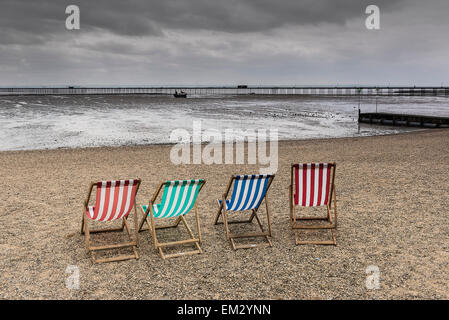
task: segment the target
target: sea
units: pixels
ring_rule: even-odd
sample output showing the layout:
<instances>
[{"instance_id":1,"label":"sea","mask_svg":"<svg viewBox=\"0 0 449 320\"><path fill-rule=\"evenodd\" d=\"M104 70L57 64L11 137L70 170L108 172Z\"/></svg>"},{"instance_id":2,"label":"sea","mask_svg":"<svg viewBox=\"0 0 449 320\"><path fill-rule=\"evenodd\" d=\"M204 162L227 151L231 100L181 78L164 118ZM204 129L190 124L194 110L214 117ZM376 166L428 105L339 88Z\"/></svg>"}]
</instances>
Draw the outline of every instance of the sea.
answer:
<instances>
[{"instance_id":1,"label":"sea","mask_svg":"<svg viewBox=\"0 0 449 320\"><path fill-rule=\"evenodd\" d=\"M55 95L33 96L0 96L0 151L68 148L159 144L174 143L172 133L180 129L192 132L194 125L200 124L203 131L212 130L223 132L227 130L258 131L256 130L276 131L279 140L311 139L367 136L393 134L421 129L358 124L357 117L359 108L362 112L386 112L428 115L449 116L449 98L438 96L361 96L263 95L228 95L190 96L185 99L178 99L168 95Z\"/></svg>"}]
</instances>

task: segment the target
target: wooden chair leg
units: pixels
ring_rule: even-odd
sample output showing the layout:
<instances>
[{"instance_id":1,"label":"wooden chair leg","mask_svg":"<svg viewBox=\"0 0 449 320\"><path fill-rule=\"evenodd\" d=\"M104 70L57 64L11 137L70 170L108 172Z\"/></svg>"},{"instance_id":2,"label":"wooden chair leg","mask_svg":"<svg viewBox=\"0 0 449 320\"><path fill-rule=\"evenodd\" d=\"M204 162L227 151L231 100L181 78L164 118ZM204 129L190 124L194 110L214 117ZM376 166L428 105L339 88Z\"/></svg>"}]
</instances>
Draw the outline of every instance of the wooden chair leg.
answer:
<instances>
[{"instance_id":1,"label":"wooden chair leg","mask_svg":"<svg viewBox=\"0 0 449 320\"><path fill-rule=\"evenodd\" d=\"M336 227L337 225L337 211L336 196L336 190L335 185L333 189L334 197L334 220L335 218L334 223Z\"/></svg>"},{"instance_id":2,"label":"wooden chair leg","mask_svg":"<svg viewBox=\"0 0 449 320\"><path fill-rule=\"evenodd\" d=\"M86 219L84 219L84 227L85 245L87 252L89 252L90 244L90 234L88 226L88 223Z\"/></svg>"},{"instance_id":3,"label":"wooden chair leg","mask_svg":"<svg viewBox=\"0 0 449 320\"><path fill-rule=\"evenodd\" d=\"M273 246L271 240L269 236L264 237L266 238L267 242L268 242L270 247L272 247Z\"/></svg>"},{"instance_id":4,"label":"wooden chair leg","mask_svg":"<svg viewBox=\"0 0 449 320\"><path fill-rule=\"evenodd\" d=\"M202 241L200 225L200 223L198 211L197 205L195 203L195 213L197 228L199 243L203 242Z\"/></svg>"},{"instance_id":5,"label":"wooden chair leg","mask_svg":"<svg viewBox=\"0 0 449 320\"><path fill-rule=\"evenodd\" d=\"M152 229L154 232L154 238L156 239L155 246L161 258L164 259L182 256L186 255L201 254L202 250L199 244L200 242L199 237L196 239L192 230L182 214L177 221L182 222L184 226L185 226L190 237L190 239L186 240L182 240L170 242L158 242L156 235L156 229L154 226ZM195 246L197 250L191 251L186 251L170 254L166 254L163 249L165 247L182 245L185 244L191 244Z\"/></svg>"},{"instance_id":6,"label":"wooden chair leg","mask_svg":"<svg viewBox=\"0 0 449 320\"><path fill-rule=\"evenodd\" d=\"M270 237L272 236L271 214L270 209L269 203L268 196L265 197L266 211L267 217L268 229Z\"/></svg>"},{"instance_id":7,"label":"wooden chair leg","mask_svg":"<svg viewBox=\"0 0 449 320\"><path fill-rule=\"evenodd\" d=\"M326 207L327 211L327 217L293 217L292 222L292 228L295 234L295 241L297 245L315 244L318 245L336 245L336 238L335 233L337 226L337 216L336 197L335 186L332 192L333 197L332 201L328 203ZM314 230L329 230L331 233L331 240L315 241L303 240L299 240L298 235L299 230L309 231ZM305 225L301 226L296 224L296 220L301 220L318 221L316 220L328 221L331 225ZM333 220L332 217L332 212L333 210ZM333 208L331 207L333 202Z\"/></svg>"},{"instance_id":8,"label":"wooden chair leg","mask_svg":"<svg viewBox=\"0 0 449 320\"><path fill-rule=\"evenodd\" d=\"M130 231L129 227L127 223L127 218L125 217L123 217L123 221L122 223L125 228L127 234L129 239L131 239Z\"/></svg>"},{"instance_id":9,"label":"wooden chair leg","mask_svg":"<svg viewBox=\"0 0 449 320\"><path fill-rule=\"evenodd\" d=\"M262 247L268 246L272 247L272 242L270 238L272 234L270 210L269 205L265 197L267 214L268 228L268 232L266 232L257 213L258 208L252 209L251 218L246 221L236 221L239 223L244 223L242 222L251 223L254 218L255 218L261 230L261 232L241 234L231 234L228 224L232 222L227 221L227 212L223 212L223 216L226 232L227 230L227 237L231 243L231 247L235 250L243 248L247 248ZM266 243L260 244L246 244L240 245L235 243L235 238L254 238L256 237L263 237L266 241Z\"/></svg>"},{"instance_id":10,"label":"wooden chair leg","mask_svg":"<svg viewBox=\"0 0 449 320\"><path fill-rule=\"evenodd\" d=\"M185 216L181 216L181 220L186 228L189 234L191 239L196 240L195 236L194 236L193 232L189 226L188 226L187 222L184 217ZM194 242L194 243L196 247L200 254L201 253L202 253L201 247L199 245L200 240L200 236L199 234L198 241Z\"/></svg>"},{"instance_id":11,"label":"wooden chair leg","mask_svg":"<svg viewBox=\"0 0 449 320\"><path fill-rule=\"evenodd\" d=\"M85 211L83 210L82 218L81 229L81 234L84 234L84 229L85 215Z\"/></svg>"},{"instance_id":12,"label":"wooden chair leg","mask_svg":"<svg viewBox=\"0 0 449 320\"><path fill-rule=\"evenodd\" d=\"M150 214L150 218L151 230L150 232L152 235L155 249L157 250L158 248L158 242L156 232L155 222L154 219L152 211Z\"/></svg>"},{"instance_id":13,"label":"wooden chair leg","mask_svg":"<svg viewBox=\"0 0 449 320\"><path fill-rule=\"evenodd\" d=\"M227 239L231 238L229 236L230 233L228 223L227 211L225 209L223 213L222 212L223 217L224 225L226 233L226 235Z\"/></svg>"},{"instance_id":14,"label":"wooden chair leg","mask_svg":"<svg viewBox=\"0 0 449 320\"><path fill-rule=\"evenodd\" d=\"M174 226L172 226L176 228L179 224L181 221L183 217L181 215L175 222Z\"/></svg>"},{"instance_id":15,"label":"wooden chair leg","mask_svg":"<svg viewBox=\"0 0 449 320\"><path fill-rule=\"evenodd\" d=\"M139 242L138 231L138 225L137 208L135 203L134 208L134 238L135 236L137 246L139 246Z\"/></svg>"},{"instance_id":16,"label":"wooden chair leg","mask_svg":"<svg viewBox=\"0 0 449 320\"><path fill-rule=\"evenodd\" d=\"M189 226L188 225L184 217L181 214L180 219L183 223L187 230L191 238L193 239L195 238L193 232Z\"/></svg>"},{"instance_id":17,"label":"wooden chair leg","mask_svg":"<svg viewBox=\"0 0 449 320\"><path fill-rule=\"evenodd\" d=\"M125 220L123 220L122 225L122 230L120 231L123 231L125 227Z\"/></svg>"},{"instance_id":18,"label":"wooden chair leg","mask_svg":"<svg viewBox=\"0 0 449 320\"><path fill-rule=\"evenodd\" d=\"M136 247L138 246L138 236L136 230L135 232L135 240L136 246L132 246L132 249L134 253L134 256L136 260L139 259L139 258ZM133 239L130 232L126 217L123 218L124 223L128 236L129 240L132 241ZM135 220L134 218L135 227L137 226L136 213L137 213L135 210Z\"/></svg>"},{"instance_id":19,"label":"wooden chair leg","mask_svg":"<svg viewBox=\"0 0 449 320\"><path fill-rule=\"evenodd\" d=\"M139 256L137 252L137 247L136 246L132 246L132 247L134 254L135 259L138 260L139 258Z\"/></svg>"},{"instance_id":20,"label":"wooden chair leg","mask_svg":"<svg viewBox=\"0 0 449 320\"><path fill-rule=\"evenodd\" d=\"M233 238L230 238L231 246L234 251L237 250L235 243Z\"/></svg>"},{"instance_id":21,"label":"wooden chair leg","mask_svg":"<svg viewBox=\"0 0 449 320\"><path fill-rule=\"evenodd\" d=\"M87 253L90 254L92 262L96 264L101 263L119 261L133 259L139 259L137 251L137 239L133 242L125 216L123 219L122 224L126 230L130 243L125 243L112 245L96 246L91 246L90 235L93 232L89 230L88 219L84 216L83 220L85 243ZM122 255L114 257L101 259L96 259L96 252L98 251L115 249L129 247L133 249L133 255ZM118 231L118 229L105 229L101 230L94 230L94 232L111 232Z\"/></svg>"},{"instance_id":22,"label":"wooden chair leg","mask_svg":"<svg viewBox=\"0 0 449 320\"><path fill-rule=\"evenodd\" d=\"M262 232L264 232L264 229L262 224L256 212L255 211L254 209L253 212L253 216L255 217L258 224Z\"/></svg>"},{"instance_id":23,"label":"wooden chair leg","mask_svg":"<svg viewBox=\"0 0 449 320\"><path fill-rule=\"evenodd\" d=\"M164 260L166 259L164 253L162 249L162 247L157 247L160 257Z\"/></svg>"},{"instance_id":24,"label":"wooden chair leg","mask_svg":"<svg viewBox=\"0 0 449 320\"><path fill-rule=\"evenodd\" d=\"M262 247L268 246L272 247L272 243L270 238L271 234L268 232L264 231L263 225L262 225L258 216L256 212L255 217L261 230L261 232L248 233L237 234L233 234L229 233L229 239L231 243L232 248L235 250L243 248L247 248ZM258 244L251 243L249 244L244 244L240 245L235 243L235 239L238 238L256 238L258 237L262 237L267 241L266 243Z\"/></svg>"},{"instance_id":25,"label":"wooden chair leg","mask_svg":"<svg viewBox=\"0 0 449 320\"><path fill-rule=\"evenodd\" d=\"M256 212L253 208L253 213L251 215L249 220L247 221L250 223L252 223L253 220L256 216Z\"/></svg>"},{"instance_id":26,"label":"wooden chair leg","mask_svg":"<svg viewBox=\"0 0 449 320\"><path fill-rule=\"evenodd\" d=\"M151 237L152 235L152 227L150 222L147 217L146 219L145 217L144 222L148 225L146 226L149 228L144 231L148 230L150 234Z\"/></svg>"},{"instance_id":27,"label":"wooden chair leg","mask_svg":"<svg viewBox=\"0 0 449 320\"><path fill-rule=\"evenodd\" d=\"M223 204L221 204L220 206L219 204L219 209L217 213L215 218L214 225L217 225L218 223L219 218L222 213L223 208Z\"/></svg>"},{"instance_id":28,"label":"wooden chair leg","mask_svg":"<svg viewBox=\"0 0 449 320\"><path fill-rule=\"evenodd\" d=\"M288 190L289 200L289 210L290 222L293 218L292 205L292 185L290 185L288 189L289 191Z\"/></svg>"},{"instance_id":29,"label":"wooden chair leg","mask_svg":"<svg viewBox=\"0 0 449 320\"><path fill-rule=\"evenodd\" d=\"M148 215L143 209L140 205L139 207L140 212L141 210L142 215L142 219L140 223L139 222L138 232L145 231L142 228L146 220Z\"/></svg>"}]
</instances>

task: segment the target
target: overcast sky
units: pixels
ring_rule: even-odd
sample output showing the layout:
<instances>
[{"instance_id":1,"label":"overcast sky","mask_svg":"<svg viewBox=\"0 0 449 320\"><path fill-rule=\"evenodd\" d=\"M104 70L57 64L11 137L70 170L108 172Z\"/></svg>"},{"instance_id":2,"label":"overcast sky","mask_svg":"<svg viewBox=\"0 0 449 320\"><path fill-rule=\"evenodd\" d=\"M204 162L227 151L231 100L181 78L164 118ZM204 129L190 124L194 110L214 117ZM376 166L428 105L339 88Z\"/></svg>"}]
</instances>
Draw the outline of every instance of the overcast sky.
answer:
<instances>
[{"instance_id":1,"label":"overcast sky","mask_svg":"<svg viewBox=\"0 0 449 320\"><path fill-rule=\"evenodd\" d=\"M121 0L0 0L0 86L61 85L199 85L242 84L265 85L276 84L295 85L358 84L449 85L449 0L347 0L133 0L129 1ZM79 5L81 13L81 29L69 31L65 27L66 7L71 4ZM368 30L365 26L365 10L368 4L378 5L381 11L380 30Z\"/></svg>"}]
</instances>

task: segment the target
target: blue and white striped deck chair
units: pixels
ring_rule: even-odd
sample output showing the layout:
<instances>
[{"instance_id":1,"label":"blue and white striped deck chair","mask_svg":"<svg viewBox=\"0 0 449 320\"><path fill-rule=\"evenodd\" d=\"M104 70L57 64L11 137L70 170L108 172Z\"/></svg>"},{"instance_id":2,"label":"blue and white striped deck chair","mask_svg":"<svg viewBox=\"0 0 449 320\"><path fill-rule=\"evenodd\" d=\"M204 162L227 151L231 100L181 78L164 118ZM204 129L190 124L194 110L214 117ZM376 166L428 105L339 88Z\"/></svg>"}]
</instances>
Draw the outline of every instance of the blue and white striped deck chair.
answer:
<instances>
[{"instance_id":1,"label":"blue and white striped deck chair","mask_svg":"<svg viewBox=\"0 0 449 320\"><path fill-rule=\"evenodd\" d=\"M221 199L217 200L218 207L219 209L215 219L215 224L223 223L225 227L227 237L230 241L233 249L257 247L262 246L272 246L270 238L272 234L270 211L268 199L268 191L275 175L233 175L230 180L225 193ZM255 217L262 232L242 233L231 233L228 225L235 223L251 223ZM266 239L268 243L258 244L248 244L236 245L234 239L239 238L252 238L254 237L262 237ZM265 198L266 211L268 224L268 231L265 231L257 214L260 206ZM228 221L228 214L232 215L237 212L247 212L251 215L248 220L240 221ZM227 199L232 185L233 183L233 189L231 199ZM223 222L219 222L219 216L222 216Z\"/></svg>"},{"instance_id":2,"label":"blue and white striped deck chair","mask_svg":"<svg viewBox=\"0 0 449 320\"><path fill-rule=\"evenodd\" d=\"M151 235L153 237L155 249L159 251L160 256L164 259L183 255L198 254L203 253L199 245L201 242L201 235L198 211L196 201L199 193L206 181L202 179L196 180L185 180L167 181L160 184L157 190L154 194L148 205L139 206L143 214L143 218L139 227L139 231L142 231L143 224L146 222ZM183 222L190 236L190 239L163 243L158 241L156 233L156 229L174 228L178 226L179 222ZM186 244L194 244L197 250L170 254L165 254L162 248L172 246ZM195 210L195 214L197 227L198 237L195 237L184 216L193 209ZM163 226L155 226L155 218L175 218L176 220L174 224ZM164 188L162 198L160 204L154 204L162 188Z\"/></svg>"}]
</instances>

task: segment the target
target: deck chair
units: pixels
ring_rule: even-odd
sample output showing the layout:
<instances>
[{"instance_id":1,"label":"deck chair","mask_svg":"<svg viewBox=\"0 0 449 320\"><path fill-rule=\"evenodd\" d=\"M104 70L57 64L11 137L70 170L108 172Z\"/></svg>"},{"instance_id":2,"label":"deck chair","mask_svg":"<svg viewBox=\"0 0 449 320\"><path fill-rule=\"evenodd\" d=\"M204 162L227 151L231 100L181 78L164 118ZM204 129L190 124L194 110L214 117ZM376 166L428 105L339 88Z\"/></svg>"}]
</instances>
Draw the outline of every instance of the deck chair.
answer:
<instances>
[{"instance_id":1,"label":"deck chair","mask_svg":"<svg viewBox=\"0 0 449 320\"><path fill-rule=\"evenodd\" d=\"M198 254L203 253L200 246L201 240L201 235L198 211L196 200L199 193L206 181L202 179L197 180L186 180L168 181L161 183L150 201L148 205L139 206L143 214L143 218L139 226L139 231L144 231L143 226L146 222L149 231L153 239L155 248L159 253L162 259L187 255ZM163 243L158 240L156 232L157 229L175 228L182 222L190 235L190 239ZM168 254L164 253L163 248L185 244L193 244L197 250ZM198 237L195 237L184 216L192 210L193 207L195 211ZM163 226L155 226L155 218L177 218L174 224ZM164 188L162 199L160 204L154 204L162 188Z\"/></svg>"},{"instance_id":2,"label":"deck chair","mask_svg":"<svg viewBox=\"0 0 449 320\"><path fill-rule=\"evenodd\" d=\"M297 245L308 244L336 245L335 232L337 225L336 193L334 183L336 163L301 163L299 164L292 164L291 169L291 183L289 187L290 217L291 226L295 234L295 240ZM316 241L299 240L298 234L299 230L305 231L318 230L330 230L332 240ZM297 216L295 206L304 207L315 207L326 206L327 212L327 217L309 216ZM332 206L332 199L333 201L333 209Z\"/></svg>"},{"instance_id":3,"label":"deck chair","mask_svg":"<svg viewBox=\"0 0 449 320\"><path fill-rule=\"evenodd\" d=\"M274 175L233 175L229 182L225 193L222 199L217 200L218 210L214 224L224 224L226 235L230 241L233 249L247 248L265 246L272 246L270 237L272 236L270 211L267 192L274 178ZM255 217L261 232L235 234L230 232L229 224L240 223L251 223ZM259 207L265 198L266 211L268 223L268 231L265 231L257 214ZM259 237L265 238L266 242L261 244L245 244L237 245L234 239L243 238L254 238ZM237 221L228 221L228 214L232 214L236 212L241 212L247 210L250 214L249 220ZM234 184L231 199L227 198L233 182ZM218 222L221 215L224 222Z\"/></svg>"},{"instance_id":4,"label":"deck chair","mask_svg":"<svg viewBox=\"0 0 449 320\"><path fill-rule=\"evenodd\" d=\"M83 208L83 215L81 229L81 234L85 234L85 243L87 252L91 254L92 262L97 263L108 262L139 258L137 252L136 248L138 244L137 227L137 215L135 197L140 185L140 179L133 179L129 180L108 181L92 182L91 184ZM95 246L91 246L90 234L97 233L122 231L125 229L130 242L109 245ZM132 248L134 254L101 259L96 259L95 254L98 251L125 248ZM121 227L117 228L113 228L92 230L89 229L89 220L105 222L110 221L122 220ZM132 239L127 221L128 215L134 207L134 228L135 238ZM89 201L94 187L96 187L96 201L93 206L89 206Z\"/></svg>"}]
</instances>

